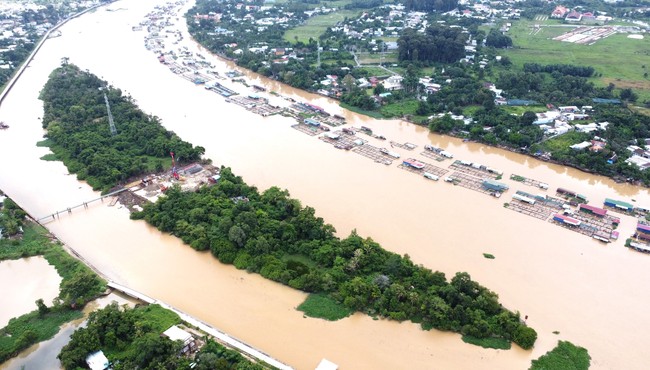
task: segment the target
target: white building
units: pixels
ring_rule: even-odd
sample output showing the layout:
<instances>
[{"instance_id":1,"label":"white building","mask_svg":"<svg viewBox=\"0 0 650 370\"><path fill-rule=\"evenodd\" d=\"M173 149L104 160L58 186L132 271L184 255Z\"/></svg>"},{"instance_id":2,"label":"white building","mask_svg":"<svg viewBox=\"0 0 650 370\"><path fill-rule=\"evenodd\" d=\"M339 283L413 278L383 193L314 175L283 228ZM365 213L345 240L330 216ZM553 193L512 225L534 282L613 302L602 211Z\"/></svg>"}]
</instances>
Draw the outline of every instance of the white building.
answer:
<instances>
[{"instance_id":1,"label":"white building","mask_svg":"<svg viewBox=\"0 0 650 370\"><path fill-rule=\"evenodd\" d=\"M592 143L588 141L586 141L576 144L570 146L571 149L576 150L583 150L587 148L591 147Z\"/></svg>"},{"instance_id":2,"label":"white building","mask_svg":"<svg viewBox=\"0 0 650 370\"><path fill-rule=\"evenodd\" d=\"M386 90L392 91L393 90L398 90L402 89L402 85L403 77L399 75L395 75L388 77L386 80L382 81L382 84Z\"/></svg>"},{"instance_id":3,"label":"white building","mask_svg":"<svg viewBox=\"0 0 650 370\"><path fill-rule=\"evenodd\" d=\"M104 370L109 368L110 364L104 353L100 350L90 354L86 358L86 362L88 366L91 370Z\"/></svg>"}]
</instances>

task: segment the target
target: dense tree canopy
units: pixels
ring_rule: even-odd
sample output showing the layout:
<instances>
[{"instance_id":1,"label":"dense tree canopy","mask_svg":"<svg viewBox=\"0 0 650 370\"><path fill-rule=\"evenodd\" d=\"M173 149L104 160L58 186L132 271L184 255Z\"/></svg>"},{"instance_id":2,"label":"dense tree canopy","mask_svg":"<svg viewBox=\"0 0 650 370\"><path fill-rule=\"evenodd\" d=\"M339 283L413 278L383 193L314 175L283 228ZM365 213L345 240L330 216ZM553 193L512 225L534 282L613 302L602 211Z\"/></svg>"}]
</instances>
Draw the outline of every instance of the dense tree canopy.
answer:
<instances>
[{"instance_id":1,"label":"dense tree canopy","mask_svg":"<svg viewBox=\"0 0 650 370\"><path fill-rule=\"evenodd\" d=\"M430 12L438 11L441 12L445 12L450 11L457 7L458 3L458 0L405 0L404 4L407 9L408 10Z\"/></svg>"},{"instance_id":2,"label":"dense tree canopy","mask_svg":"<svg viewBox=\"0 0 650 370\"><path fill-rule=\"evenodd\" d=\"M512 39L508 36L495 29L491 29L487 36L485 41L487 46L498 48L505 48L512 47Z\"/></svg>"},{"instance_id":3,"label":"dense tree canopy","mask_svg":"<svg viewBox=\"0 0 650 370\"><path fill-rule=\"evenodd\" d=\"M19 233L24 223L27 213L23 210L10 198L6 198L2 204L0 204L0 237L10 237Z\"/></svg>"},{"instance_id":4,"label":"dense tree canopy","mask_svg":"<svg viewBox=\"0 0 650 370\"><path fill-rule=\"evenodd\" d=\"M219 260L304 291L324 293L353 309L397 320L409 320L420 323L424 329L434 328L458 332L480 338L499 337L514 341L525 348L531 348L533 329L522 331L523 325L518 315L506 310L499 304L496 294L474 282L467 273L458 273L448 282L444 274L414 264L408 256L400 256L386 250L369 238L363 238L354 232L348 238L340 239L334 235L334 228L315 215L314 208L303 207L285 191L273 187L261 193L255 188L247 185L227 168L222 168L220 183L194 193L171 189L154 204L148 204L143 211L132 215L136 219L142 218L163 231L172 233L197 250L210 250Z\"/></svg>"},{"instance_id":5,"label":"dense tree canopy","mask_svg":"<svg viewBox=\"0 0 650 370\"><path fill-rule=\"evenodd\" d=\"M537 73L543 72L548 73L558 72L563 75L573 76L580 77L592 77L595 71L593 67L589 66L579 66L567 64L556 64L542 65L535 63L525 63L523 68L524 72Z\"/></svg>"},{"instance_id":6,"label":"dense tree canopy","mask_svg":"<svg viewBox=\"0 0 650 370\"><path fill-rule=\"evenodd\" d=\"M147 115L138 108L130 97L122 95L120 90L108 87L97 77L70 64L64 64L53 71L40 96L44 103L43 127L47 129L47 136L52 142L52 150L80 180L85 180L96 189L108 189L130 177L157 170L162 170L163 161L168 159L170 151L175 152L177 158L182 161L198 160L204 152L203 147L194 147L162 127L157 117ZM117 135L112 135L110 131L106 105L104 99L104 91L109 100L117 131Z\"/></svg>"},{"instance_id":7,"label":"dense tree canopy","mask_svg":"<svg viewBox=\"0 0 650 370\"><path fill-rule=\"evenodd\" d=\"M114 302L104 308L91 313L86 327L78 329L72 334L70 342L62 349L58 356L63 367L70 370L86 367L85 358L89 354L102 349L112 363L112 369L119 370L141 369L160 370L188 369L191 362L190 358L179 355L182 344L161 335L165 330L181 321L177 315L156 305L135 308L121 307ZM197 362L196 370L232 369L245 370L260 370L264 368L249 361L236 351L228 349L209 339L196 356Z\"/></svg>"},{"instance_id":8,"label":"dense tree canopy","mask_svg":"<svg viewBox=\"0 0 650 370\"><path fill-rule=\"evenodd\" d=\"M459 61L465 54L464 48L467 38L467 34L463 33L460 27L454 28L442 25L436 24L429 27L424 34L420 33L413 29L405 29L398 40L398 57L400 61L406 61L419 62L427 64L434 62L441 63L453 63Z\"/></svg>"}]
</instances>

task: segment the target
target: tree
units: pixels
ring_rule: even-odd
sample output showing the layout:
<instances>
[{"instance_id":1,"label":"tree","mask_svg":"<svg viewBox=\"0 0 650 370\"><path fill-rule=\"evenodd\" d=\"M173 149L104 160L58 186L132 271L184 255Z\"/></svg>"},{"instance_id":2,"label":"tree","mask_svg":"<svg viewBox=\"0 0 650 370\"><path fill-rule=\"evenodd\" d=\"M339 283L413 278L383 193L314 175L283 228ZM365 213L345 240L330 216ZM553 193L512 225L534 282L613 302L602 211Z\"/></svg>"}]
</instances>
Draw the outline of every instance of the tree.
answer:
<instances>
[{"instance_id":1,"label":"tree","mask_svg":"<svg viewBox=\"0 0 650 370\"><path fill-rule=\"evenodd\" d=\"M100 293L103 288L103 283L99 277L90 271L85 269L77 273L71 278L64 281L61 285L61 289L59 297L63 299L66 304L77 306L83 306L86 302Z\"/></svg>"},{"instance_id":2,"label":"tree","mask_svg":"<svg viewBox=\"0 0 650 370\"><path fill-rule=\"evenodd\" d=\"M342 84L345 90L347 91L351 91L356 85L356 79L351 74L347 74L342 80Z\"/></svg>"},{"instance_id":3,"label":"tree","mask_svg":"<svg viewBox=\"0 0 650 370\"><path fill-rule=\"evenodd\" d=\"M512 41L510 37L501 33L501 32L495 29L491 29L486 39L486 46L490 46L496 48L505 48L512 47Z\"/></svg>"},{"instance_id":4,"label":"tree","mask_svg":"<svg viewBox=\"0 0 650 370\"><path fill-rule=\"evenodd\" d=\"M402 84L404 90L406 94L412 94L416 92L418 87L419 82L418 69L412 64L408 64L406 72Z\"/></svg>"},{"instance_id":5,"label":"tree","mask_svg":"<svg viewBox=\"0 0 650 370\"><path fill-rule=\"evenodd\" d=\"M455 129L459 122L453 119L448 113L443 116L435 119L430 123L429 128L431 131L443 133L447 133Z\"/></svg>"},{"instance_id":6,"label":"tree","mask_svg":"<svg viewBox=\"0 0 650 370\"><path fill-rule=\"evenodd\" d=\"M35 302L38 308L39 316L43 317L44 316L48 313L50 309L45 304L43 300L39 298L36 302Z\"/></svg>"},{"instance_id":7,"label":"tree","mask_svg":"<svg viewBox=\"0 0 650 370\"><path fill-rule=\"evenodd\" d=\"M530 111L527 111L523 113L523 114L520 121L522 125L527 126L531 125L537 120L537 116L534 112Z\"/></svg>"},{"instance_id":8,"label":"tree","mask_svg":"<svg viewBox=\"0 0 650 370\"><path fill-rule=\"evenodd\" d=\"M524 325L519 325L513 334L513 341L517 344L524 349L528 349L532 348L537 338L537 334L535 330L531 328Z\"/></svg>"},{"instance_id":9,"label":"tree","mask_svg":"<svg viewBox=\"0 0 650 370\"><path fill-rule=\"evenodd\" d=\"M630 88L626 88L621 90L620 95L620 99L632 102L636 101L638 97L636 93L631 89Z\"/></svg>"},{"instance_id":10,"label":"tree","mask_svg":"<svg viewBox=\"0 0 650 370\"><path fill-rule=\"evenodd\" d=\"M241 247L240 248L244 246L246 242L246 234L244 230L238 225L233 225L230 229L228 233L229 240L239 247Z\"/></svg>"}]
</instances>

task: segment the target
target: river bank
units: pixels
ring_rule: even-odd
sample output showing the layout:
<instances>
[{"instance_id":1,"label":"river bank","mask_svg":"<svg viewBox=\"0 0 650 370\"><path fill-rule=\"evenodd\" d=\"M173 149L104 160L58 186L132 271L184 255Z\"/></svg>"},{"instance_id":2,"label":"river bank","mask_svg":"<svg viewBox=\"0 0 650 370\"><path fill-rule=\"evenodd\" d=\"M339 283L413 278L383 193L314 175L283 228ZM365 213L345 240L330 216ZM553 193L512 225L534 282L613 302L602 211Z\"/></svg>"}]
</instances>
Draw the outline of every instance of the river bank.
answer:
<instances>
[{"instance_id":1,"label":"river bank","mask_svg":"<svg viewBox=\"0 0 650 370\"><path fill-rule=\"evenodd\" d=\"M274 185L289 189L294 197L311 206L344 236L354 228L395 252L410 255L413 260L449 274L467 270L473 278L498 293L505 306L519 308L541 335L533 352L486 350L462 343L456 334L422 331L414 325L377 321L358 315L333 323L304 318L294 308L304 300L304 295L222 265L139 222L130 221L125 210L97 204L47 224L49 229L113 279L182 309L301 369L313 368L323 356L347 369L430 368L527 368L532 360L553 347L562 338L589 349L595 368L644 369L644 358L636 349L650 323L638 310L648 297L638 295L649 277L647 259L620 246L603 246L577 234L506 210L492 198L457 187L443 187L403 171L386 168L354 154L338 151L291 128L291 123L280 117L264 118L215 99L214 94L176 77L149 52L131 29L161 0L142 2L122 2L115 5L129 10L88 14L65 25L62 36L48 41L0 109L1 120L22 123L0 135L0 152L5 158L20 157L22 162L2 161L1 187L33 214L42 216L98 196L69 174L60 163L39 161L47 149L33 147L42 135L39 118L42 112L37 93L63 56L129 92L144 110L160 116L165 126L186 140L206 147L206 156L227 165L261 190ZM462 158L520 175L546 181L550 187L568 187L595 199L613 196L650 204L647 190L485 146L429 133L426 129L397 120L375 121L343 110L332 100L298 91L241 70L252 82L296 99L303 99L344 117L352 125L363 125L397 141L440 147ZM232 64L219 62L219 68L233 69ZM494 254L495 260L484 259L483 252Z\"/></svg>"}]
</instances>

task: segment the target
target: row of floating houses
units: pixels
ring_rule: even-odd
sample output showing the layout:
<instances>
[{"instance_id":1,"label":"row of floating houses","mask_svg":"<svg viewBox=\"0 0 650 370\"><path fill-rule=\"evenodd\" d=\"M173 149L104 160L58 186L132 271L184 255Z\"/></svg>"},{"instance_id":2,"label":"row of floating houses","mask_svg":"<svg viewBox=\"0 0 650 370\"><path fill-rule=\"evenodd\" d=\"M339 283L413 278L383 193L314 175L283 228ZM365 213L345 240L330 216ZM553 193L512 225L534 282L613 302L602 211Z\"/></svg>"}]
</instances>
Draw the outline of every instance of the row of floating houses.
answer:
<instances>
[{"instance_id":1,"label":"row of floating houses","mask_svg":"<svg viewBox=\"0 0 650 370\"><path fill-rule=\"evenodd\" d=\"M635 206L628 202L607 198L603 202L603 208L594 206L584 203L580 203L576 206L578 211L594 217L603 219L608 216L608 211L621 212L637 216L644 216L650 213L650 209L645 207ZM646 253L650 253L650 225L643 221L639 220L633 237L626 245L635 250ZM583 226L583 221L574 216L569 207L565 207L565 211L561 213L553 213L552 220L560 224L572 227L579 227ZM612 231L611 234L598 230L591 236L595 239L605 242L609 242L613 239L618 239L619 235L618 231ZM512 198L533 205L545 196L531 196L523 195L522 192L517 192ZM586 201L586 197L566 189L558 188L557 193L570 198ZM620 224L620 217L609 216L607 221L611 223L614 229Z\"/></svg>"},{"instance_id":2,"label":"row of floating houses","mask_svg":"<svg viewBox=\"0 0 650 370\"><path fill-rule=\"evenodd\" d=\"M308 117L301 117L298 123L326 132L329 138L335 140L338 134L332 133L322 123L330 124L330 122L322 122L319 116L331 116L322 108L306 102L295 102L294 106L296 111L315 115ZM583 195L564 188L558 188L557 193L565 197L570 205L576 206L579 211L598 218L606 218L608 209L587 205L588 199ZM650 253L650 226L639 222L634 237L640 241L630 242L630 247L641 251ZM648 214L650 210L640 207L635 207L629 203L608 198L604 202L604 207L617 211L627 212L631 214ZM557 208L554 198L548 198L544 195L533 195L520 191L513 195L513 199L534 206L537 202ZM215 81L208 82L203 76L193 76L195 84L206 84L206 89L210 89L227 98L237 95L235 91ZM509 190L509 186L492 178L485 178L480 181L480 187L496 197ZM562 225L573 227L583 227L583 221L573 215L568 208L564 212L552 214L552 220ZM422 171L423 176L428 179L435 180L440 179L437 175L424 171L426 165L416 159L411 158L403 160L402 165L417 172ZM479 164L466 161L457 161L462 165L501 176L502 172L493 169ZM453 158L452 154L440 148L425 144L424 150L446 158ZM609 235L597 230L592 236L597 239L608 243L611 237L617 237L619 233L613 232ZM399 159L399 154L386 149L381 153ZM345 123L345 118L335 115L332 120L337 121L335 125ZM610 219L615 226L619 223L620 219L615 217ZM445 177L446 181L456 183L452 177ZM266 89L256 86L252 86L258 90L264 91ZM548 187L538 186L544 190Z\"/></svg>"}]
</instances>

